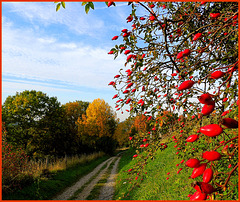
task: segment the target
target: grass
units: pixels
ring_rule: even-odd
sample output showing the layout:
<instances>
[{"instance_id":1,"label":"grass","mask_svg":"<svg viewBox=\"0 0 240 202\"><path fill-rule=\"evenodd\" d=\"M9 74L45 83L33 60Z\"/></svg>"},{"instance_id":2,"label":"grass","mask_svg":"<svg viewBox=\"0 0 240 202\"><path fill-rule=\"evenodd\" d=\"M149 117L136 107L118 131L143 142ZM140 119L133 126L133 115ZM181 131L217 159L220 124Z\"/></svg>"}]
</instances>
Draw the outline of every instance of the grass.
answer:
<instances>
[{"instance_id":1,"label":"grass","mask_svg":"<svg viewBox=\"0 0 240 202\"><path fill-rule=\"evenodd\" d=\"M67 187L72 185L73 184L83 176L90 172L98 165L110 157L108 156L102 156L102 157L95 159L89 159L86 164L86 161L71 166L69 167L65 170L61 170L55 171L50 173L50 178L35 178L37 179L33 183L26 187L25 187L21 190L13 192L14 193L3 194L3 200L46 200L51 199L57 194L63 190Z\"/></svg>"},{"instance_id":2,"label":"grass","mask_svg":"<svg viewBox=\"0 0 240 202\"><path fill-rule=\"evenodd\" d=\"M62 170L73 167L79 164L83 164L87 163L104 155L104 152L94 152L96 153L86 155L86 154L79 156L78 155L70 157L55 159L47 160L47 159L39 161L29 160L25 157L24 158L17 156L13 157L10 154L3 159L3 167L2 189L3 195L12 193L27 186L35 181L35 182L39 181L39 177L41 180L47 178L52 175L52 174Z\"/></svg>"},{"instance_id":3,"label":"grass","mask_svg":"<svg viewBox=\"0 0 240 202\"><path fill-rule=\"evenodd\" d=\"M45 161L36 162L34 161L30 161L29 164L28 168L30 167L34 177L36 178L41 176L44 170L48 170L50 172L55 172L63 170L65 170L68 168L73 167L79 164L84 164L89 162L104 155L104 153L102 152L95 152L97 153L88 154L84 154L80 156L78 156L78 155L65 158L61 158L57 159L56 160L49 163L45 160Z\"/></svg>"},{"instance_id":4,"label":"grass","mask_svg":"<svg viewBox=\"0 0 240 202\"><path fill-rule=\"evenodd\" d=\"M124 155L120 161L119 174L117 180L116 192L114 198L116 200L186 200L190 199L186 196L190 193L194 193L194 189L189 186L194 180L188 178L191 174L192 170L186 168L182 164L182 167L180 163L181 159L177 159L176 151L177 150L173 149L174 144L170 143L167 149L163 151L157 151L156 155L156 159L149 161L145 168L147 174L142 177L143 181L130 192L129 191L133 182L129 183L128 179L130 175L126 171L131 168L132 168L134 161L131 161L134 151L130 150ZM178 175L177 172L181 166L183 169ZM140 176L137 181L141 181ZM171 174L167 175L168 171ZM178 167L176 164L180 164ZM169 179L167 180L167 176Z\"/></svg>"}]
</instances>

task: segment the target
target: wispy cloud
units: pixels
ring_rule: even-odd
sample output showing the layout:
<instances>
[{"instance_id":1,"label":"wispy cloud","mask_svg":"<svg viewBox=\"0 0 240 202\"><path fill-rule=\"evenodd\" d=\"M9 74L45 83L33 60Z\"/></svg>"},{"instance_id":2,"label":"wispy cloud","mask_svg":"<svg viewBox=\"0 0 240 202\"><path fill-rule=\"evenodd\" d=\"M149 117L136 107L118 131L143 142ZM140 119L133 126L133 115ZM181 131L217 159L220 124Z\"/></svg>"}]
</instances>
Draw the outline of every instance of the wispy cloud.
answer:
<instances>
[{"instance_id":1,"label":"wispy cloud","mask_svg":"<svg viewBox=\"0 0 240 202\"><path fill-rule=\"evenodd\" d=\"M60 39L40 35L30 29L23 30L21 29L16 29L12 26L6 25L3 21L3 74L8 73L13 73L30 77L36 77L50 79L58 78L60 80L74 83L83 86L89 86L97 88L106 88L108 82L117 72L119 68L123 63L123 57L118 60L113 61L113 57L107 54L110 48L111 47L104 48L98 47L94 47L83 42L73 43L75 42L62 43Z\"/></svg>"},{"instance_id":2,"label":"wispy cloud","mask_svg":"<svg viewBox=\"0 0 240 202\"><path fill-rule=\"evenodd\" d=\"M27 21L33 23L31 24L41 23L41 25L46 27L55 24L60 24L65 26L69 30L75 33L79 34L83 34L92 36L96 36L96 33L99 33L99 30L104 30L105 24L104 26L104 21L99 18L93 13L86 15L80 2L67 3L68 9L60 9L57 13L55 10L56 5L52 2L46 2L42 3L38 2L14 2L12 3L8 2L3 4L3 8L8 8L10 12L17 14L23 18ZM98 32L95 31L98 30Z\"/></svg>"}]
</instances>

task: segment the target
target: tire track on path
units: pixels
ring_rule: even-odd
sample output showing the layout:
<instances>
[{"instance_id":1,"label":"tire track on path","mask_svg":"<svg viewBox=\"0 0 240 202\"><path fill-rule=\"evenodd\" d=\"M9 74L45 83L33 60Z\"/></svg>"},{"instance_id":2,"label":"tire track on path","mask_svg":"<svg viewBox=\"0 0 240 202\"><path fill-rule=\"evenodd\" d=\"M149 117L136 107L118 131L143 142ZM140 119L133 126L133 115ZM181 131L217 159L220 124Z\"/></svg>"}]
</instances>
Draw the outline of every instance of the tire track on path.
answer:
<instances>
[{"instance_id":1,"label":"tire track on path","mask_svg":"<svg viewBox=\"0 0 240 202\"><path fill-rule=\"evenodd\" d=\"M100 164L91 172L83 177L72 186L67 188L63 193L58 195L58 196L53 199L54 200L67 200L73 196L75 192L81 188L84 184L88 182L91 177L92 177L107 163L112 162L112 161L114 157L112 157L108 159L107 160Z\"/></svg>"},{"instance_id":2,"label":"tire track on path","mask_svg":"<svg viewBox=\"0 0 240 202\"><path fill-rule=\"evenodd\" d=\"M100 194L98 199L96 200L113 200L114 193L115 189L116 179L118 172L118 166L120 159L120 157L116 157L118 158L113 167L110 175L106 183L102 188L100 191Z\"/></svg>"},{"instance_id":3,"label":"tire track on path","mask_svg":"<svg viewBox=\"0 0 240 202\"><path fill-rule=\"evenodd\" d=\"M97 177L90 182L91 183L87 185L77 197L76 200L85 200L89 195L94 187L97 183L107 171L109 166L117 157L111 157L107 163L108 163L107 167L102 170Z\"/></svg>"}]
</instances>

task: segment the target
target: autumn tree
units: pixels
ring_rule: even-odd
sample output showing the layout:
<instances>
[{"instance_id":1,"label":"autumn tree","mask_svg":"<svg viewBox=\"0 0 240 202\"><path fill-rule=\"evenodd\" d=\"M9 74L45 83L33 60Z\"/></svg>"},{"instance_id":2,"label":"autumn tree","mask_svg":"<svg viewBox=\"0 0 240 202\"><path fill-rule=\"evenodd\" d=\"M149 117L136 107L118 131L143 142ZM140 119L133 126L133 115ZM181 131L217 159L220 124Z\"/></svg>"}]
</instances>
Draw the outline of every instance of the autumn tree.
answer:
<instances>
[{"instance_id":1,"label":"autumn tree","mask_svg":"<svg viewBox=\"0 0 240 202\"><path fill-rule=\"evenodd\" d=\"M68 144L68 154L72 154L87 153L92 151L86 144L84 145L78 135L78 129L77 122L78 118L82 119L82 115L86 114L86 111L89 104L89 102L80 101L77 101L73 102L69 102L61 106L63 107L66 120L65 125L67 129L68 133L68 137L66 141Z\"/></svg>"},{"instance_id":2,"label":"autumn tree","mask_svg":"<svg viewBox=\"0 0 240 202\"><path fill-rule=\"evenodd\" d=\"M131 131L132 131L133 119L132 117L128 117L127 119L123 121L118 124L117 125L116 130L115 130L113 138L118 142L118 146L121 147L130 145L129 144L129 137L132 136Z\"/></svg>"},{"instance_id":3,"label":"autumn tree","mask_svg":"<svg viewBox=\"0 0 240 202\"><path fill-rule=\"evenodd\" d=\"M86 111L86 115L82 115L82 119L80 118L79 117L77 122L78 128L78 133L82 140L84 144L88 144L92 145L95 149L103 150L107 151L111 146L110 144L113 143L113 137L112 139L116 126L117 122L116 115L113 111L111 107L102 99L97 98L99 99L95 99L92 103L90 103Z\"/></svg>"},{"instance_id":4,"label":"autumn tree","mask_svg":"<svg viewBox=\"0 0 240 202\"><path fill-rule=\"evenodd\" d=\"M146 133L148 128L147 125L148 127L147 122L147 117L145 115L141 114L139 116L138 114L135 118L134 116L134 122L132 126L133 127L134 127L137 132L138 130L138 133Z\"/></svg>"},{"instance_id":5,"label":"autumn tree","mask_svg":"<svg viewBox=\"0 0 240 202\"><path fill-rule=\"evenodd\" d=\"M79 117L82 118L82 115L86 114L86 111L89 104L89 102L80 101L77 101L73 102L69 102L61 106L63 107L65 111L68 124L69 124L71 133L76 134L77 132L77 127L76 123Z\"/></svg>"}]
</instances>

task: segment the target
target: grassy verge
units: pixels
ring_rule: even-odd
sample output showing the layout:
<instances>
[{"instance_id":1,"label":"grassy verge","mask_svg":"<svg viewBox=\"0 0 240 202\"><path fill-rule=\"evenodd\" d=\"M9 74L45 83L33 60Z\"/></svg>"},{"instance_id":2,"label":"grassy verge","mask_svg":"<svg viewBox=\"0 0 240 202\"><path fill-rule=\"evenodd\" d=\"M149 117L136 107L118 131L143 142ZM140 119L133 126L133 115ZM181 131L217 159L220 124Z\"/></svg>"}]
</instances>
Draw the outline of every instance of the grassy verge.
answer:
<instances>
[{"instance_id":1,"label":"grassy verge","mask_svg":"<svg viewBox=\"0 0 240 202\"><path fill-rule=\"evenodd\" d=\"M81 163L65 170L58 171L54 173L51 173L51 177L48 179L43 179L37 178L34 183L26 187L21 190L8 194L3 194L3 200L45 200L53 198L56 194L62 191L67 187L70 186L78 180L83 176L90 172L98 165L110 157L108 156L103 156L103 157L89 161L88 163L83 164Z\"/></svg>"},{"instance_id":2,"label":"grassy verge","mask_svg":"<svg viewBox=\"0 0 240 202\"><path fill-rule=\"evenodd\" d=\"M133 167L132 155L135 153L132 151L127 152L120 161L120 165L119 176L118 174L115 196L114 195L115 200L165 200L188 200L187 194L195 192L189 185L193 181L187 177L190 176L192 171L190 169L186 169L185 166L181 165L180 163L181 159L177 159L176 150L173 150L173 142L168 147L168 148L163 151L157 151L155 160L149 161L146 167L147 175L144 176L142 182L129 193L131 186L127 179L129 176L127 170ZM178 175L177 172L181 166L183 169ZM168 171L171 174L167 175ZM139 177L138 181L142 180ZM180 164L178 167L176 164ZM122 197L127 195L127 197ZM167 176L169 179L167 180Z\"/></svg>"}]
</instances>

